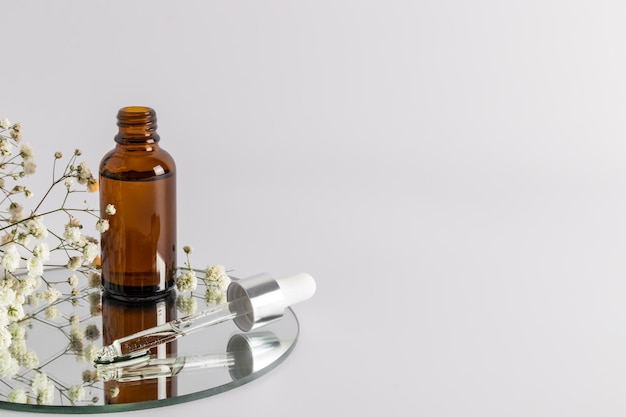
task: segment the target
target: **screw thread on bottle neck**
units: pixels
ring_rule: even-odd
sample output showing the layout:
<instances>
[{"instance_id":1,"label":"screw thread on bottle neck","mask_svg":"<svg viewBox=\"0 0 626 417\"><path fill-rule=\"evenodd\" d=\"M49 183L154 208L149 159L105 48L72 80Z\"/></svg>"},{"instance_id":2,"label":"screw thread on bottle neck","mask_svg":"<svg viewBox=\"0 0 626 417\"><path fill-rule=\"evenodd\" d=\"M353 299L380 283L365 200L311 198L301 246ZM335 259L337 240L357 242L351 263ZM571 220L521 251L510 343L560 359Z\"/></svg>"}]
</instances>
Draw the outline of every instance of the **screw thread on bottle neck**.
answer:
<instances>
[{"instance_id":1,"label":"screw thread on bottle neck","mask_svg":"<svg viewBox=\"0 0 626 417\"><path fill-rule=\"evenodd\" d=\"M116 142L122 144L126 144L136 142L142 142L155 143L159 141L161 137L156 133L157 127L157 120L156 113L152 108L141 106L130 106L121 108L118 112L117 117L117 124L119 128L118 134L114 137Z\"/></svg>"}]
</instances>

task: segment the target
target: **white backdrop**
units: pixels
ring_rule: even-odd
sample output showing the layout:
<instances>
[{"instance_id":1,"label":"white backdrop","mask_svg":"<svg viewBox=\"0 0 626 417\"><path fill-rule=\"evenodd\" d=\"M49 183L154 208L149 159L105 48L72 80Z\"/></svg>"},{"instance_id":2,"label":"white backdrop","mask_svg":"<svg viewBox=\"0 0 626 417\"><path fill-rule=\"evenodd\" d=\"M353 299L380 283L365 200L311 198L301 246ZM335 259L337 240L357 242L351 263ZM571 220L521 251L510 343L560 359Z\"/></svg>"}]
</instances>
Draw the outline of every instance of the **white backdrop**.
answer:
<instances>
[{"instance_id":1,"label":"white backdrop","mask_svg":"<svg viewBox=\"0 0 626 417\"><path fill-rule=\"evenodd\" d=\"M626 5L621 1L497 0L378 1L0 1L0 116L22 121L25 140L34 147L41 173L49 169L54 151L69 153L77 146L95 171L101 156L113 146L116 110L124 105L147 105L156 109L163 146L177 159L179 178L179 245L192 244L198 264L223 263L240 277L263 271L278 275L304 271L316 277L319 290L313 299L294 308L301 322L301 337L295 351L281 366L258 381L218 396L177 406L134 413L147 416L191 413L292 416L349 415L487 416L612 416L626 413L626 338L625 191ZM3 411L7 417L25 414Z\"/></svg>"}]
</instances>

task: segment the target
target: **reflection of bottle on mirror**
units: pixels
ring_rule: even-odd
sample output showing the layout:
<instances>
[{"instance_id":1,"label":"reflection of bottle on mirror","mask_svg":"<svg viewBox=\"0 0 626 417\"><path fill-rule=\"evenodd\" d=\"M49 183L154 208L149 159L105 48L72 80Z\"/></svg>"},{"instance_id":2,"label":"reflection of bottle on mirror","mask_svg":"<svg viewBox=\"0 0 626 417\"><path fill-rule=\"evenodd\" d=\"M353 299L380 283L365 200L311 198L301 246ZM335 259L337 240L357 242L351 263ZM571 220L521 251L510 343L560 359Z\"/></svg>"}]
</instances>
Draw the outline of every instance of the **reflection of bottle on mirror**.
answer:
<instances>
[{"instance_id":1,"label":"reflection of bottle on mirror","mask_svg":"<svg viewBox=\"0 0 626 417\"><path fill-rule=\"evenodd\" d=\"M117 339L150 327L163 324L176 318L175 292L171 291L168 296L155 301L139 302L135 300L131 301L126 301L110 297L105 294L102 307L103 331L103 342L108 345ZM170 398L177 396L177 376L164 376L157 378L127 382L105 381L105 400L107 404L121 404ZM150 351L154 358L164 358L176 356L177 350L177 341L157 346Z\"/></svg>"},{"instance_id":2,"label":"reflection of bottle on mirror","mask_svg":"<svg viewBox=\"0 0 626 417\"><path fill-rule=\"evenodd\" d=\"M115 137L116 146L103 157L100 166L100 213L109 223L109 229L101 235L102 280L105 290L110 294L119 298L155 298L167 293L174 285L176 262L176 170L173 158L160 147L155 110L146 107L134 106L120 109L117 116L118 133ZM110 204L115 208L115 214L106 213Z\"/></svg>"}]
</instances>

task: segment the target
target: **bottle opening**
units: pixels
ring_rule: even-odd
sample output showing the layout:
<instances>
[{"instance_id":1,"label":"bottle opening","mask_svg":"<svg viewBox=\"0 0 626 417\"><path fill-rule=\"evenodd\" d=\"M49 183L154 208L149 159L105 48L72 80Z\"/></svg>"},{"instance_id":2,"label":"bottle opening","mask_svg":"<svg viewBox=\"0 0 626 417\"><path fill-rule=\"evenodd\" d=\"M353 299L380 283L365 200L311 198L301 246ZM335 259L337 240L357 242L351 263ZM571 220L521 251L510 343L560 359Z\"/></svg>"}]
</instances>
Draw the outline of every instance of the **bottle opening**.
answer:
<instances>
[{"instance_id":1,"label":"bottle opening","mask_svg":"<svg viewBox=\"0 0 626 417\"><path fill-rule=\"evenodd\" d=\"M128 106L121 109L120 108L120 112L131 113L141 113L146 114L152 112L154 112L154 110L148 107L142 106Z\"/></svg>"},{"instance_id":2,"label":"bottle opening","mask_svg":"<svg viewBox=\"0 0 626 417\"><path fill-rule=\"evenodd\" d=\"M118 126L135 125L140 125L153 124L156 129L156 112L152 108L141 106L130 106L128 107L124 107L119 110L117 116L118 122Z\"/></svg>"}]
</instances>

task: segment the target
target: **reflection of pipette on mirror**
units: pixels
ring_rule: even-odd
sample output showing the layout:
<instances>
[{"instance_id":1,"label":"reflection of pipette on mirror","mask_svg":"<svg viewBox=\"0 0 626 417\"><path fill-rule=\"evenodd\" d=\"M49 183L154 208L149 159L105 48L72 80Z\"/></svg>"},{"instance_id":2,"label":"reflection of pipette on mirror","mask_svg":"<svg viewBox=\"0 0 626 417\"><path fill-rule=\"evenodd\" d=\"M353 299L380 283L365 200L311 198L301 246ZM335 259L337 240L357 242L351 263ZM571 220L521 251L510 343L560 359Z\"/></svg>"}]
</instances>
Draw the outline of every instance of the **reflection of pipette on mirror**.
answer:
<instances>
[{"instance_id":1,"label":"reflection of pipette on mirror","mask_svg":"<svg viewBox=\"0 0 626 417\"><path fill-rule=\"evenodd\" d=\"M136 333L114 341L110 345L102 347L98 353L96 364L104 364L128 360L144 355L153 347L170 342L191 333L231 319L242 331L247 332L275 321L282 317L286 308L297 303L308 299L314 294L316 286L313 278L309 274L301 273L289 277L274 279L267 274L259 274L245 279L234 281L230 284L227 290L227 303L148 329Z\"/></svg>"},{"instance_id":2,"label":"reflection of pipette on mirror","mask_svg":"<svg viewBox=\"0 0 626 417\"><path fill-rule=\"evenodd\" d=\"M96 365L99 378L105 381L114 380L120 382L139 381L164 377L169 377L199 370L208 370L227 369L234 380L238 380L262 369L274 362L287 351L291 343L282 343L273 332L266 331L247 334L237 334L231 337L227 345L225 352L183 357L158 358L147 355L119 362Z\"/></svg>"}]
</instances>

